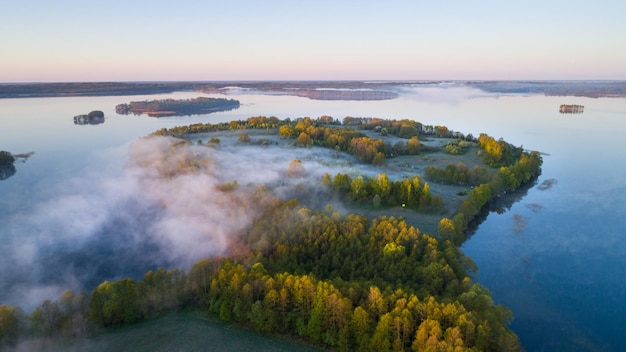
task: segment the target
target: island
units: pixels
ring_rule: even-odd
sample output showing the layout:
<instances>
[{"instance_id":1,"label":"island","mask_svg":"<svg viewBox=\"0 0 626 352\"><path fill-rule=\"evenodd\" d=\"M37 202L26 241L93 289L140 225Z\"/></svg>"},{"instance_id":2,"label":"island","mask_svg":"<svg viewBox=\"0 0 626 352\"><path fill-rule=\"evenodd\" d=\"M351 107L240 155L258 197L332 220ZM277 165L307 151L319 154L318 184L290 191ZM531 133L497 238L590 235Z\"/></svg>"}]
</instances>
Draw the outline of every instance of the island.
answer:
<instances>
[{"instance_id":1,"label":"island","mask_svg":"<svg viewBox=\"0 0 626 352\"><path fill-rule=\"evenodd\" d=\"M204 202L215 202L214 213L197 213L198 220L210 222L205 237L223 230L224 249L185 268L155 268L140 278L119 278L99 284L86 294L67 291L56 301L45 301L25 319L19 308L0 305L1 343L14 344L25 336L78 336L82 333L114 329L180 312L192 311L268 335L295 339L329 350L425 351L436 350L471 351L521 351L518 337L507 327L513 317L509 309L493 302L490 292L472 279L477 266L459 249L491 202L535 182L542 169L541 153L522 149L483 133L476 138L440 125L426 125L410 120L346 117L341 121L330 117L286 119L258 116L226 123L189 125L162 129L141 140L129 151L129 164L137 173L144 169L149 187L158 179L177 193L185 190L168 186L192 184L183 198L202 192ZM156 206L167 207L173 204L171 191L151 194Z\"/></svg>"},{"instance_id":2,"label":"island","mask_svg":"<svg viewBox=\"0 0 626 352\"><path fill-rule=\"evenodd\" d=\"M103 112L98 110L94 110L87 114L83 114L74 116L74 124L79 125L95 125L104 123L105 117Z\"/></svg>"},{"instance_id":3,"label":"island","mask_svg":"<svg viewBox=\"0 0 626 352\"><path fill-rule=\"evenodd\" d=\"M223 111L227 111L239 108L240 104L239 100L219 98L199 97L198 98L177 100L173 99L166 99L146 101L134 101L127 104L120 104L115 107L116 112L123 115L132 114L138 115L145 114L152 117L177 116L205 114Z\"/></svg>"},{"instance_id":4,"label":"island","mask_svg":"<svg viewBox=\"0 0 626 352\"><path fill-rule=\"evenodd\" d=\"M569 113L574 114L583 113L584 111L584 107L583 105L569 104L561 104L559 108L559 112L562 113Z\"/></svg>"},{"instance_id":5,"label":"island","mask_svg":"<svg viewBox=\"0 0 626 352\"><path fill-rule=\"evenodd\" d=\"M16 174L16 169L14 165L15 157L10 153L6 151L0 151L0 180L5 180L11 177Z\"/></svg>"}]
</instances>

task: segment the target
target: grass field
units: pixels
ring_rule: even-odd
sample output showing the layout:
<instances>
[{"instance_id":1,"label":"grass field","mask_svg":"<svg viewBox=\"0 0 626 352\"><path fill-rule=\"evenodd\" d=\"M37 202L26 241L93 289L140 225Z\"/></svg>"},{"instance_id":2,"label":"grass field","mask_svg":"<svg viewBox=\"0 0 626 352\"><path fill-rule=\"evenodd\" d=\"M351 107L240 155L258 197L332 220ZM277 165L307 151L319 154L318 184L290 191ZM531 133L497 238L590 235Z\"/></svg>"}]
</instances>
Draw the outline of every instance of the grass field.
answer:
<instances>
[{"instance_id":1,"label":"grass field","mask_svg":"<svg viewBox=\"0 0 626 352\"><path fill-rule=\"evenodd\" d=\"M84 338L69 340L31 340L23 342L18 346L17 351L37 351L108 352L113 351L154 352L161 351L165 352L186 351L253 351L266 352L299 351L321 351L303 343L266 336L243 329L223 324L216 319L206 317L200 313L190 312L183 312L170 314L156 319L119 328L105 330L91 338Z\"/></svg>"}]
</instances>

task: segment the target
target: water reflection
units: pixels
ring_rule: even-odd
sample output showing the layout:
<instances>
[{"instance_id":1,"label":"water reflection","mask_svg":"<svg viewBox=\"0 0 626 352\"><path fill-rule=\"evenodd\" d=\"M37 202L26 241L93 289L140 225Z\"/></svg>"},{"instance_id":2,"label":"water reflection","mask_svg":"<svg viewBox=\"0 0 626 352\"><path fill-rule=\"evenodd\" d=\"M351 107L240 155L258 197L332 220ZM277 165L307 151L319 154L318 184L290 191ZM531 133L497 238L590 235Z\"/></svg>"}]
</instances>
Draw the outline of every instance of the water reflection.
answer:
<instances>
[{"instance_id":1,"label":"water reflection","mask_svg":"<svg viewBox=\"0 0 626 352\"><path fill-rule=\"evenodd\" d=\"M7 151L0 151L0 181L5 180L15 175L17 171L14 165L15 162L19 162L24 163L34 152L27 153L23 154L13 154Z\"/></svg>"},{"instance_id":2,"label":"water reflection","mask_svg":"<svg viewBox=\"0 0 626 352\"><path fill-rule=\"evenodd\" d=\"M515 191L505 193L489 201L486 206L484 206L476 217L468 224L467 239L468 239L475 234L481 224L487 220L490 213L503 214L510 210L514 204L520 201L527 196L529 190L537 185L537 181L534 180L523 185ZM537 204L538 208L542 205Z\"/></svg>"},{"instance_id":3,"label":"water reflection","mask_svg":"<svg viewBox=\"0 0 626 352\"><path fill-rule=\"evenodd\" d=\"M101 124L105 122L105 120L104 116L96 116L82 115L78 115L74 117L74 124L79 125L96 125Z\"/></svg>"},{"instance_id":4,"label":"water reflection","mask_svg":"<svg viewBox=\"0 0 626 352\"><path fill-rule=\"evenodd\" d=\"M12 164L0 164L0 181L5 180L15 175L16 173L16 169L14 165Z\"/></svg>"}]
</instances>

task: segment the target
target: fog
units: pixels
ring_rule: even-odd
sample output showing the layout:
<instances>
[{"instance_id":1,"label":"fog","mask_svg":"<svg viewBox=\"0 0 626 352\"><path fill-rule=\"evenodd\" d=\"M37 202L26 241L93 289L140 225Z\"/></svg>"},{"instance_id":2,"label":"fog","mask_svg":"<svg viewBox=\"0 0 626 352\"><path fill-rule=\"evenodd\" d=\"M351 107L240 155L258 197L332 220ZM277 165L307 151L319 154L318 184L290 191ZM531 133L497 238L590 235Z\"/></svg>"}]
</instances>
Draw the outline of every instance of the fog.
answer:
<instances>
[{"instance_id":1,"label":"fog","mask_svg":"<svg viewBox=\"0 0 626 352\"><path fill-rule=\"evenodd\" d=\"M187 269L201 258L225 253L230 240L242 233L262 209L249 201L250 193L260 184L265 184L276 197L290 197L306 188L306 205L324 207L329 201L322 189L320 180L324 172L354 172L349 155L338 156L336 152L320 148L294 148L284 144L266 146L237 144L234 134L215 146L198 145L164 137L141 139L126 147L108 150L97 155L89 166L45 193L49 195L26 213L19 213L10 217L5 231L7 235L2 250L6 255L0 259L0 301L29 311L47 299L58 299L64 290L71 289L77 292L90 292L99 282L127 277L139 279L148 271L159 267ZM301 159L306 174L296 177L287 177L288 164L295 159ZM220 187L236 180L240 187L233 191L220 191Z\"/></svg>"}]
</instances>

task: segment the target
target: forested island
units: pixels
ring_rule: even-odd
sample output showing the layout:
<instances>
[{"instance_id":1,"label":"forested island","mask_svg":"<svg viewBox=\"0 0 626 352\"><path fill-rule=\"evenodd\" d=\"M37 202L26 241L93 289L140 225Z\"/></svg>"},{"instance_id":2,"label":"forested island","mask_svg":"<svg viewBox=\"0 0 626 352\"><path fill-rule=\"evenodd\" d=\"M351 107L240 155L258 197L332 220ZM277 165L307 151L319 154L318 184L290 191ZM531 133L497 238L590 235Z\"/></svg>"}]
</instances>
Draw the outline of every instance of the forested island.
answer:
<instances>
[{"instance_id":1,"label":"forested island","mask_svg":"<svg viewBox=\"0 0 626 352\"><path fill-rule=\"evenodd\" d=\"M223 321L264 333L302 340L328 350L358 351L512 351L521 350L517 336L507 327L513 317L507 308L493 303L490 292L470 278L476 265L458 249L470 233L468 227L491 200L534 181L541 172L542 156L482 133L478 138L450 130L445 126L427 126L415 121L347 117L341 122L329 116L283 120L273 117L258 116L228 123L191 125L159 130L144 140L147 147L131 154L130 163L150 169L150 176L173 181L194 175L219 176L224 167L218 157L223 152L233 157L257 151L273 154L282 150L301 150L332 170L338 164L347 166L347 172L317 173L304 167L306 159L284 160L281 181L269 183L247 182L222 178L212 192L226 204L255 214L251 223L229 235L225 253L201 260L187 270L155 268L140 279L128 278L103 282L88 293L65 292L57 301L47 301L27 315L17 307L0 306L0 344L11 347L30 337L64 336L76 338L92 332L151 319L176 311L193 310L214 316ZM146 161L143 150L158 149L163 150L159 161ZM420 231L420 222L437 218L435 227L427 232Z\"/></svg>"},{"instance_id":2,"label":"forested island","mask_svg":"<svg viewBox=\"0 0 626 352\"><path fill-rule=\"evenodd\" d=\"M145 114L152 117L171 116L179 116L211 113L215 112L232 110L239 108L240 104L239 100L219 98L198 97L198 98L176 100L174 99L168 99L145 101L134 101L127 104L120 104L115 107L116 112L123 115L132 114L138 115Z\"/></svg>"},{"instance_id":3,"label":"forested island","mask_svg":"<svg viewBox=\"0 0 626 352\"><path fill-rule=\"evenodd\" d=\"M570 113L574 114L583 113L584 111L584 106L575 104L561 104L559 108L559 112L562 113Z\"/></svg>"},{"instance_id":4,"label":"forested island","mask_svg":"<svg viewBox=\"0 0 626 352\"><path fill-rule=\"evenodd\" d=\"M94 110L87 114L83 114L74 116L74 124L79 125L95 125L104 123L105 117L103 112L98 110Z\"/></svg>"},{"instance_id":5,"label":"forested island","mask_svg":"<svg viewBox=\"0 0 626 352\"><path fill-rule=\"evenodd\" d=\"M16 174L16 169L14 165L15 157L10 153L6 151L0 151L0 180L5 180Z\"/></svg>"}]
</instances>

